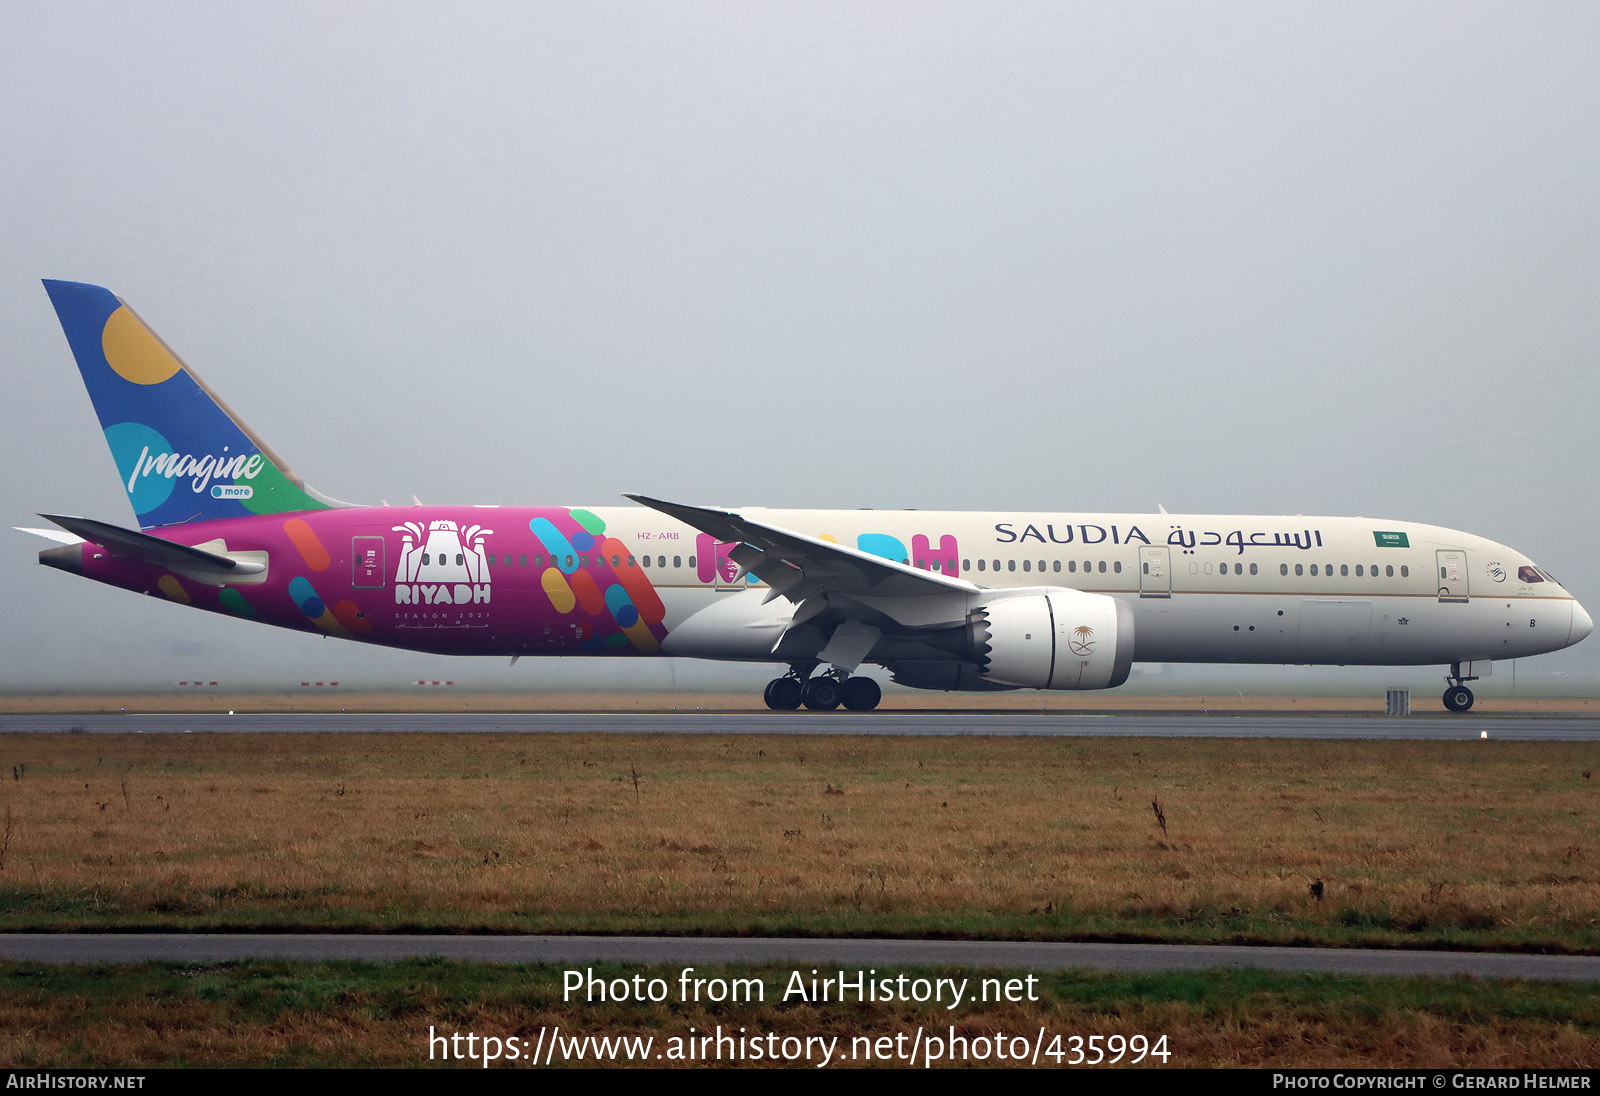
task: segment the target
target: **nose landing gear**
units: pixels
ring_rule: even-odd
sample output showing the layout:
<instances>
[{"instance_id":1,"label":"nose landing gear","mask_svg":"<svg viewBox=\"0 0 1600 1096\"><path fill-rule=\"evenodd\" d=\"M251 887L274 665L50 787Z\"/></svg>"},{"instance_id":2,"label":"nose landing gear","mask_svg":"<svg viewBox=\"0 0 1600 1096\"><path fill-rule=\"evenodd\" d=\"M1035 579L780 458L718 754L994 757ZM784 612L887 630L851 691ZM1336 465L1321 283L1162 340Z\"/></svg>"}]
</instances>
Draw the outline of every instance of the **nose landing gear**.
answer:
<instances>
[{"instance_id":1,"label":"nose landing gear","mask_svg":"<svg viewBox=\"0 0 1600 1096\"><path fill-rule=\"evenodd\" d=\"M1451 671L1446 678L1448 686L1443 695L1444 708L1452 712L1466 712L1473 706L1475 698L1472 690L1465 685L1466 681L1477 680L1477 676L1462 676L1461 671L1461 662L1456 662L1451 664Z\"/></svg>"}]
</instances>

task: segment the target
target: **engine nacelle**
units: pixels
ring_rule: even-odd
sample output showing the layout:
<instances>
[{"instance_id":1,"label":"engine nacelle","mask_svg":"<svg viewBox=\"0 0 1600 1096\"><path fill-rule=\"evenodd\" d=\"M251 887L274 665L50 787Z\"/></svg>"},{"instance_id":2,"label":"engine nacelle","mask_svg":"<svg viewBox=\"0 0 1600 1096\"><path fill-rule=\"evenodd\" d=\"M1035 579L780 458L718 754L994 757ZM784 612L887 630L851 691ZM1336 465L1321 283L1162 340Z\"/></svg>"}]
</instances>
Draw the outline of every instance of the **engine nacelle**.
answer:
<instances>
[{"instance_id":1,"label":"engine nacelle","mask_svg":"<svg viewBox=\"0 0 1600 1096\"><path fill-rule=\"evenodd\" d=\"M1125 683L1130 673L1134 648L1134 625L1132 611L1125 602L1113 597L1067 589L1046 589L1040 592L995 599L973 610L968 620L969 658L988 682L1035 689L1078 690L1112 688Z\"/></svg>"}]
</instances>

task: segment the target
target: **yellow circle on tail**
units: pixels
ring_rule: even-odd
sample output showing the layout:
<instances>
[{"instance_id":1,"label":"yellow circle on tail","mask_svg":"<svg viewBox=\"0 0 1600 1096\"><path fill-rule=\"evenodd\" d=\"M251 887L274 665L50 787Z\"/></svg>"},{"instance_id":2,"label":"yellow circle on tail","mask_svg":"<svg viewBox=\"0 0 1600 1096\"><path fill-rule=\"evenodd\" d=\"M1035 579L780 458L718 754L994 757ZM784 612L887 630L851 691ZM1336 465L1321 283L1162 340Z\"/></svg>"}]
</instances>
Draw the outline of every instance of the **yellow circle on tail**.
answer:
<instances>
[{"instance_id":1,"label":"yellow circle on tail","mask_svg":"<svg viewBox=\"0 0 1600 1096\"><path fill-rule=\"evenodd\" d=\"M107 361L116 373L131 382L146 385L159 384L174 375L181 367L180 363L152 332L124 305L116 310L106 321L102 336L102 345Z\"/></svg>"}]
</instances>

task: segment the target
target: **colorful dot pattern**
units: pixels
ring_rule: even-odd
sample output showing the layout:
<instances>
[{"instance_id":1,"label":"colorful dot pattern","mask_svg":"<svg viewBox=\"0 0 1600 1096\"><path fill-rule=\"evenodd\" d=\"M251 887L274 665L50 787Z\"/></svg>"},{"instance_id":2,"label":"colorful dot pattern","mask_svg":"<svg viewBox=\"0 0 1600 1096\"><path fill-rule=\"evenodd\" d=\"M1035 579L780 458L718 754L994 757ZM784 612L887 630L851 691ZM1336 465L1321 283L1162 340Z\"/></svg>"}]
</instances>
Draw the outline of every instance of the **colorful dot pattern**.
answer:
<instances>
[{"instance_id":1,"label":"colorful dot pattern","mask_svg":"<svg viewBox=\"0 0 1600 1096\"><path fill-rule=\"evenodd\" d=\"M587 620L575 630L581 649L595 651L630 647L641 653L655 653L666 633L663 623L666 608L643 567L628 565L632 552L620 540L605 537L605 521L586 509L539 508L527 525L552 562L541 574L541 586L552 608L563 617L581 613Z\"/></svg>"}]
</instances>

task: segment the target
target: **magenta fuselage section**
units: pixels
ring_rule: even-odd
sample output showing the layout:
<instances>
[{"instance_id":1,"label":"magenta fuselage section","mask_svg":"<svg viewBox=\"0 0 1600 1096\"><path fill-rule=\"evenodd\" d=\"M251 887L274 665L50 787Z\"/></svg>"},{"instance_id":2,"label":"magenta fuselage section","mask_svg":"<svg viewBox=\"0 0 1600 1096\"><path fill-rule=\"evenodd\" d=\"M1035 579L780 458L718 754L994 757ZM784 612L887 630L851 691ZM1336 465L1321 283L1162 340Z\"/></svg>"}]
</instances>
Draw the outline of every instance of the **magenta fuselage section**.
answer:
<instances>
[{"instance_id":1,"label":"magenta fuselage section","mask_svg":"<svg viewBox=\"0 0 1600 1096\"><path fill-rule=\"evenodd\" d=\"M666 635L665 608L656 584L699 585L689 556L640 556L638 547L608 534L604 521L590 511L564 507L416 507L334 509L225 520L151 530L153 536L241 559L266 559L266 572L217 584L137 560L89 542L81 546L84 577L206 610L308 632L409 649L448 654L652 654Z\"/></svg>"}]
</instances>

